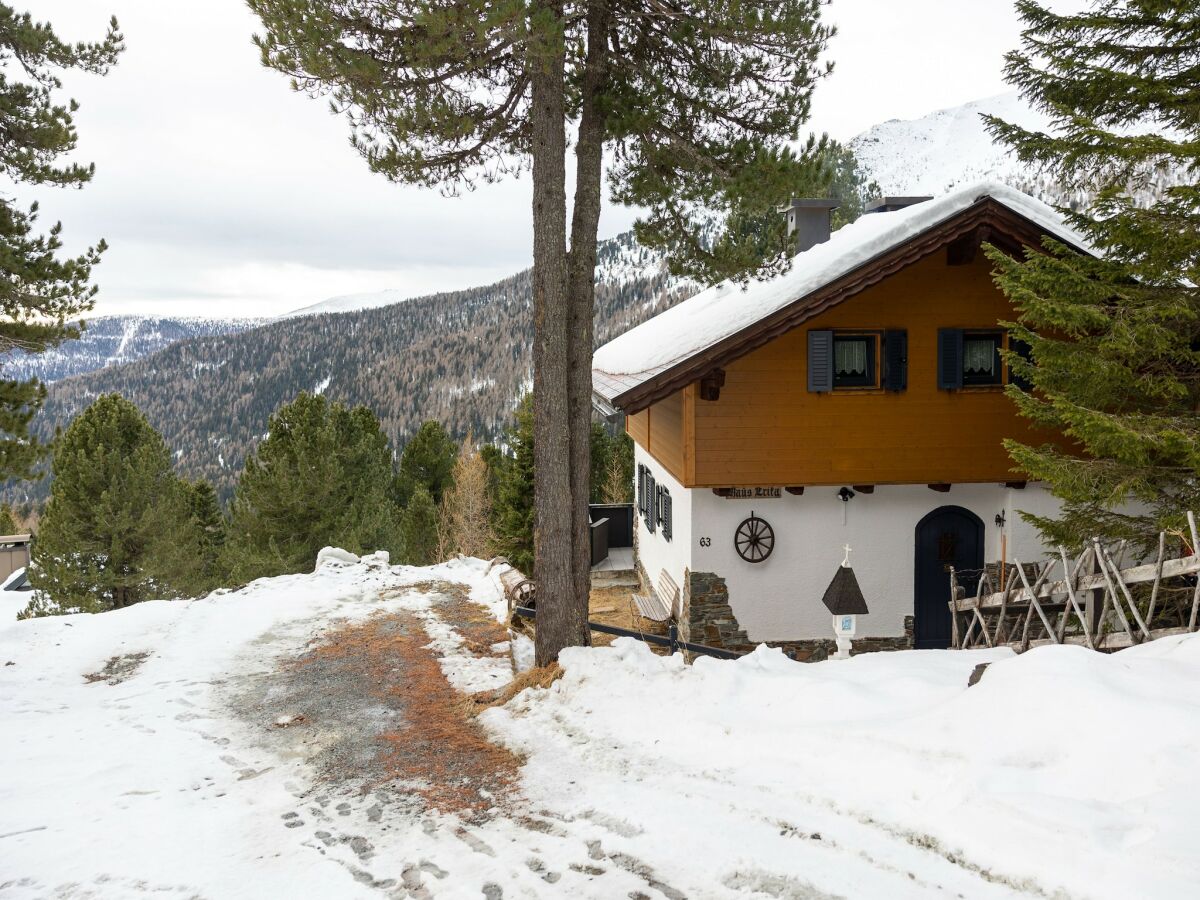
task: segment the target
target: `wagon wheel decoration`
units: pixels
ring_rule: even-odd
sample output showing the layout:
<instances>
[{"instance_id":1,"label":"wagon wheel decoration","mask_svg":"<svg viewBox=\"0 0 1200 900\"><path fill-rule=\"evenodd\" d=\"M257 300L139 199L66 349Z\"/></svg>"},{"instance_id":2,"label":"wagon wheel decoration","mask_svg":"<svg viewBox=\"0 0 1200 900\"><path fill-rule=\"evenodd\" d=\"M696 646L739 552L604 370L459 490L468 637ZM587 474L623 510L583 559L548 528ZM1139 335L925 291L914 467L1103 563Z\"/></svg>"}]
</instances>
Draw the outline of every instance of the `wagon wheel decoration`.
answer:
<instances>
[{"instance_id":1,"label":"wagon wheel decoration","mask_svg":"<svg viewBox=\"0 0 1200 900\"><path fill-rule=\"evenodd\" d=\"M751 563L759 563L767 559L773 551L775 539L772 527L763 519L758 517L752 512L750 517L740 523L735 533L735 548L742 559Z\"/></svg>"}]
</instances>

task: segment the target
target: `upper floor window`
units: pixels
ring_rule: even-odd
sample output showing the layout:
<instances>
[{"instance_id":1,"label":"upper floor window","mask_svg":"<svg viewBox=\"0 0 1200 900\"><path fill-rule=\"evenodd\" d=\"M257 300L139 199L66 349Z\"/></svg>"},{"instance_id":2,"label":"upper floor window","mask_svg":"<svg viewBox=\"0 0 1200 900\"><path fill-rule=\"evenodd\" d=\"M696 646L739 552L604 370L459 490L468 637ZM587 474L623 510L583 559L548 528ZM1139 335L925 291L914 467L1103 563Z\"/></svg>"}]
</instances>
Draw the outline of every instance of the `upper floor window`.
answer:
<instances>
[{"instance_id":1,"label":"upper floor window","mask_svg":"<svg viewBox=\"0 0 1200 900\"><path fill-rule=\"evenodd\" d=\"M1001 351L1006 348L1006 333L1001 330L974 330L953 328L938 330L938 385L940 389L953 390L966 387L1002 386L1006 381L1006 367L1002 362Z\"/></svg>"},{"instance_id":2,"label":"upper floor window","mask_svg":"<svg viewBox=\"0 0 1200 900\"><path fill-rule=\"evenodd\" d=\"M901 330L863 331L838 331L821 329L808 331L808 391L818 393L847 389L863 389L882 388L889 391L904 391L907 385L907 333Z\"/></svg>"},{"instance_id":3,"label":"upper floor window","mask_svg":"<svg viewBox=\"0 0 1200 900\"><path fill-rule=\"evenodd\" d=\"M965 332L963 338L962 382L964 386L989 385L999 385L1003 383L1003 376L1000 353L1003 342L1003 335L998 332L981 333Z\"/></svg>"},{"instance_id":4,"label":"upper floor window","mask_svg":"<svg viewBox=\"0 0 1200 900\"><path fill-rule=\"evenodd\" d=\"M853 387L876 387L875 377L877 352L876 347L877 342L875 335L844 335L835 333L833 339L833 384L834 388Z\"/></svg>"}]
</instances>

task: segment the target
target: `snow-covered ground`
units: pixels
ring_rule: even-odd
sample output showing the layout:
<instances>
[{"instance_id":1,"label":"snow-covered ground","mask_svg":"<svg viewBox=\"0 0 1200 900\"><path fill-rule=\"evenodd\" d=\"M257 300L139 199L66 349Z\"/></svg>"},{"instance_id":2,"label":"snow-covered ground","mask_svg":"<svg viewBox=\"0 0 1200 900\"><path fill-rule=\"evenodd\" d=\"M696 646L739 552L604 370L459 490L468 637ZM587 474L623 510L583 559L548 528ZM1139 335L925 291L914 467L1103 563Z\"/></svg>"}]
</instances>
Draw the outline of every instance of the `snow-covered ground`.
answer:
<instances>
[{"instance_id":1,"label":"snow-covered ground","mask_svg":"<svg viewBox=\"0 0 1200 900\"><path fill-rule=\"evenodd\" d=\"M117 613L0 623L0 898L173 896L186 897L788 897L1192 897L1199 884L1200 637L1174 638L1106 657L1075 647L1037 649L1019 658L1003 651L878 654L805 666L766 649L737 662L656 657L634 642L564 653L565 677L479 716L491 738L525 754L517 796L480 821L427 811L403 785L341 786L312 762L336 735L321 727L319 707L291 708L295 661L330 632L388 616L418 620L448 680L462 691L497 687L509 677L503 659L474 652L440 596L453 584L500 616L504 605L485 563L469 560L417 570L334 553L314 573L259 581L237 592L190 601L145 603ZM343 724L367 734L393 726L382 707ZM409 672L396 665L376 676L403 691ZM979 685L966 688L967 675L980 662L992 661Z\"/></svg>"}]
</instances>

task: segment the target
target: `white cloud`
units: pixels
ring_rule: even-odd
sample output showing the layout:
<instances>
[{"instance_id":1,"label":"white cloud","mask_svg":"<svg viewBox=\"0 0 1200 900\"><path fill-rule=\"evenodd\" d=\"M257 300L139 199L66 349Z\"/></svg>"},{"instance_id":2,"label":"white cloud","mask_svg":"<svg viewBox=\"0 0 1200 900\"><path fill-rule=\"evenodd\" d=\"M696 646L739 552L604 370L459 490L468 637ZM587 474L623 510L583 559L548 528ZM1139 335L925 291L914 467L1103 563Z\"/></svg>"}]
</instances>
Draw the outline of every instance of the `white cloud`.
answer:
<instances>
[{"instance_id":1,"label":"white cloud","mask_svg":"<svg viewBox=\"0 0 1200 900\"><path fill-rule=\"evenodd\" d=\"M96 162L97 178L80 192L36 191L47 221L62 218L69 247L77 248L103 235L113 247L96 274L101 288L100 311L270 314L320 301L331 294L389 288L415 293L472 286L525 267L530 259L528 178L484 187L463 197L446 198L434 191L395 185L370 172L348 143L346 125L321 102L291 92L285 77L262 67L250 39L257 22L240 0L39 0L34 15L52 22L63 39L99 38L110 14L118 15L129 49L109 77L69 76L66 90L81 102L79 158ZM817 90L812 128L845 138L883 119L913 116L1004 90L1000 56L1016 44L1018 28L1010 0L836 0L828 13L842 31L830 48L837 72ZM601 230L609 235L630 226L631 211L607 208Z\"/></svg>"}]
</instances>

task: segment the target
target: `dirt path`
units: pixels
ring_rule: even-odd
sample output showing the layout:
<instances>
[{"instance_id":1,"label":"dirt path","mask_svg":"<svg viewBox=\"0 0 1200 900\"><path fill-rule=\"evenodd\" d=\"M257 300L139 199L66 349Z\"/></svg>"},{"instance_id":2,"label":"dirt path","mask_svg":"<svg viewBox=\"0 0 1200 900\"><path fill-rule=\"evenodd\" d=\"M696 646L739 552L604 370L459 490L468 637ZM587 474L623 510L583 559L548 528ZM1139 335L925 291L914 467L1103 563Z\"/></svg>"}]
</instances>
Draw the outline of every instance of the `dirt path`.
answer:
<instances>
[{"instance_id":1,"label":"dirt path","mask_svg":"<svg viewBox=\"0 0 1200 900\"><path fill-rule=\"evenodd\" d=\"M295 630L254 652L280 651L277 664L231 698L229 708L256 732L264 756L297 763L304 776L287 783L296 801L278 823L322 860L342 866L369 893L392 897L627 897L639 900L745 896L823 899L833 896L807 883L752 865L735 867L722 884L689 884L661 874L653 857L640 852L656 846L677 863L681 849L647 839L645 829L624 819L599 796L569 814L535 806L522 790L522 759L491 741L472 714L474 705L463 689L488 681L479 672L502 678L507 659L506 634L485 608L471 602L459 586L442 581L381 591L379 600L392 605L357 621L327 623L308 643L297 647ZM941 882L914 880L913 874L939 852L840 815L814 798L804 823L768 822L771 838L794 844L805 853L842 860L858 873L859 885L890 885L891 896L1008 896L1022 891L992 883L946 858L937 859ZM720 771L688 772L679 770L671 790L656 800L665 814L711 818L717 827L762 826L756 804L724 781ZM664 761L628 756L617 746L610 751L630 780L649 785L663 777ZM262 774L250 765L247 778ZM562 766L574 766L567 752Z\"/></svg>"}]
</instances>

